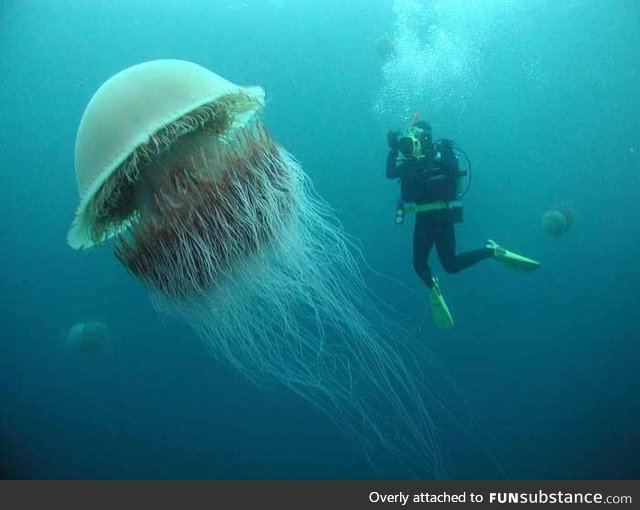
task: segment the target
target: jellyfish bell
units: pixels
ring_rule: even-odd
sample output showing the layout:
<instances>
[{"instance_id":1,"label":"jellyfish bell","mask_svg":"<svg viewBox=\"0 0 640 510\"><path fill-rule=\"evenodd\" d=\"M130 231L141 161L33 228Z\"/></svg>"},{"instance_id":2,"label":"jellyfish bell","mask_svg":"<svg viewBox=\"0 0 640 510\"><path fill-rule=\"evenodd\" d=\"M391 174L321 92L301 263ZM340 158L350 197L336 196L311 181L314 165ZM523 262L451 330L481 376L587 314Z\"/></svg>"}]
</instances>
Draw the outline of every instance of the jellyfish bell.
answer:
<instances>
[{"instance_id":1,"label":"jellyfish bell","mask_svg":"<svg viewBox=\"0 0 640 510\"><path fill-rule=\"evenodd\" d=\"M148 172L165 170L163 176L154 175L153 179L170 179L166 169L153 165L177 140L186 145L185 135L215 138L218 134L237 129L247 123L264 103L264 91L258 87L238 87L212 72L189 62L173 60L158 60L137 65L124 70L107 80L93 96L84 113L77 134L75 159L76 179L81 199L73 225L68 235L68 242L74 248L88 248L99 244L130 226L134 217L141 212L135 208L153 206L148 202L154 197L141 195L155 191L137 189L143 184L152 180L140 174L146 168ZM192 157L185 147L176 148L168 155L173 158L172 164L179 166L181 153L186 160Z\"/></svg>"},{"instance_id":2,"label":"jellyfish bell","mask_svg":"<svg viewBox=\"0 0 640 510\"><path fill-rule=\"evenodd\" d=\"M558 237L570 229L573 223L573 215L566 207L560 206L554 206L544 213L541 219L542 229L548 235L552 237Z\"/></svg>"},{"instance_id":3,"label":"jellyfish bell","mask_svg":"<svg viewBox=\"0 0 640 510\"><path fill-rule=\"evenodd\" d=\"M83 354L96 355L101 354L108 351L112 348L113 340L110 330L104 323L96 321L90 321L74 324L67 333L65 340L68 347Z\"/></svg>"},{"instance_id":4,"label":"jellyfish bell","mask_svg":"<svg viewBox=\"0 0 640 510\"><path fill-rule=\"evenodd\" d=\"M383 451L400 471L396 476L442 476L443 468L428 400L438 400L422 370L421 346L398 323L383 314L379 304L363 282L355 252L330 208L315 194L307 176L292 155L276 142L260 119L265 94L260 87L241 87L194 63L176 60L146 62L121 71L103 84L90 101L80 123L76 144L76 177L81 201L67 240L74 249L91 248L115 237L115 255L125 268L148 289L155 307L192 325L214 355L225 360L256 383L275 379L318 407L362 445L374 466Z\"/></svg>"},{"instance_id":5,"label":"jellyfish bell","mask_svg":"<svg viewBox=\"0 0 640 510\"><path fill-rule=\"evenodd\" d=\"M396 53L396 49L395 44L391 37L387 35L384 35L377 39L375 50L378 57L384 62L385 62L395 57Z\"/></svg>"}]
</instances>

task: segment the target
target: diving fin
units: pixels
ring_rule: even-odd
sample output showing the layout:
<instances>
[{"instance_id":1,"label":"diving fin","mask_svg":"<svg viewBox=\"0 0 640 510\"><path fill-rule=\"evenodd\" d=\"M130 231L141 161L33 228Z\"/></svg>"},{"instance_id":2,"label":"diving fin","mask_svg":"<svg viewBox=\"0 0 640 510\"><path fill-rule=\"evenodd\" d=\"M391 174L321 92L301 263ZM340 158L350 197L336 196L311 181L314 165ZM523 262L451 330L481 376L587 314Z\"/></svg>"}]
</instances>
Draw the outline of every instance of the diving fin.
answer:
<instances>
[{"instance_id":1,"label":"diving fin","mask_svg":"<svg viewBox=\"0 0 640 510\"><path fill-rule=\"evenodd\" d=\"M448 329L454 327L454 321L446 303L440 291L437 278L433 277L433 285L429 289L429 302L434 321L437 327L443 329Z\"/></svg>"},{"instance_id":2,"label":"diving fin","mask_svg":"<svg viewBox=\"0 0 640 510\"><path fill-rule=\"evenodd\" d=\"M485 246L493 251L495 259L504 264L525 272L534 271L540 267L540 263L537 261L512 252L505 249L492 240L488 240Z\"/></svg>"}]
</instances>

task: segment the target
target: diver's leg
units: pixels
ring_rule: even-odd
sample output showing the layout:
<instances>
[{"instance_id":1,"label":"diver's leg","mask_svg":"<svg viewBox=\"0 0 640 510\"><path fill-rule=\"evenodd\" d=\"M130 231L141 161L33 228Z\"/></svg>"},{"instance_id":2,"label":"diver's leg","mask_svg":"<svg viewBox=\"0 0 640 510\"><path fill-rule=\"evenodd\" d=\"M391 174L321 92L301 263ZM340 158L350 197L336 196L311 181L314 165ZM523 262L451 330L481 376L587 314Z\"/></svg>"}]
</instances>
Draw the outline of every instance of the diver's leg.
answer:
<instances>
[{"instance_id":1,"label":"diver's leg","mask_svg":"<svg viewBox=\"0 0 640 510\"><path fill-rule=\"evenodd\" d=\"M431 270L428 264L429 257L434 241L431 230L429 227L427 215L424 213L416 213L413 240L413 266L415 271L425 284L430 288L434 285Z\"/></svg>"},{"instance_id":2,"label":"diver's leg","mask_svg":"<svg viewBox=\"0 0 640 510\"><path fill-rule=\"evenodd\" d=\"M444 299L441 293L437 278L433 277L428 262L428 258L435 241L432 217L430 217L430 213L418 213L416 217L413 245L414 269L427 286L429 290L429 302L432 315L436 326L444 329L454 327L454 322L452 316Z\"/></svg>"},{"instance_id":3,"label":"diver's leg","mask_svg":"<svg viewBox=\"0 0 640 510\"><path fill-rule=\"evenodd\" d=\"M449 273L456 273L471 266L484 259L494 257L494 252L486 247L473 251L457 254L455 253L456 249L455 223L447 219L442 221L435 233L435 241L436 247L441 264L444 270Z\"/></svg>"}]
</instances>

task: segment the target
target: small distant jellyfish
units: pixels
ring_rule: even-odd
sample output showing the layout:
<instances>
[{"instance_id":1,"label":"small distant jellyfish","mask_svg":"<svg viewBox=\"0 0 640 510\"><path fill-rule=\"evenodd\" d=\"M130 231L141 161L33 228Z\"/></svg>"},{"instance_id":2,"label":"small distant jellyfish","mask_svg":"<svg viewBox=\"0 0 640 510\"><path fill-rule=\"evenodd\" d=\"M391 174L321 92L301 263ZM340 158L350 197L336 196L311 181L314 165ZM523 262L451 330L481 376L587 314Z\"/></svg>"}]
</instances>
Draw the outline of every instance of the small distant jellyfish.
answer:
<instances>
[{"instance_id":1,"label":"small distant jellyfish","mask_svg":"<svg viewBox=\"0 0 640 510\"><path fill-rule=\"evenodd\" d=\"M381 455L400 464L401 476L442 476L443 468L427 399L436 400L421 368L430 361L417 356L421 344L383 313L363 281L355 253L333 212L315 193L299 162L274 139L261 118L265 94L260 86L239 86L197 64L178 60L163 60L140 63L109 78L92 97L80 122L76 142L76 178L81 199L67 240L71 247L84 250L113 240L114 253L124 268L147 288L156 307L186 322L202 337L211 351L254 382L277 380L328 414L331 419L365 448L367 458L377 465Z\"/></svg>"},{"instance_id":2,"label":"small distant jellyfish","mask_svg":"<svg viewBox=\"0 0 640 510\"><path fill-rule=\"evenodd\" d=\"M560 206L554 206L543 214L541 222L543 231L548 235L552 237L558 237L570 229L573 223L573 215L566 207Z\"/></svg>"},{"instance_id":3,"label":"small distant jellyfish","mask_svg":"<svg viewBox=\"0 0 640 510\"><path fill-rule=\"evenodd\" d=\"M71 327L66 336L66 343L68 347L74 350L85 354L96 355L101 354L110 350L112 346L113 340L110 330L104 323L95 321L78 323Z\"/></svg>"},{"instance_id":4,"label":"small distant jellyfish","mask_svg":"<svg viewBox=\"0 0 640 510\"><path fill-rule=\"evenodd\" d=\"M395 56L396 50L395 45L393 41L389 36L386 35L379 38L376 43L376 53L379 58L384 62L385 62L391 59Z\"/></svg>"}]
</instances>

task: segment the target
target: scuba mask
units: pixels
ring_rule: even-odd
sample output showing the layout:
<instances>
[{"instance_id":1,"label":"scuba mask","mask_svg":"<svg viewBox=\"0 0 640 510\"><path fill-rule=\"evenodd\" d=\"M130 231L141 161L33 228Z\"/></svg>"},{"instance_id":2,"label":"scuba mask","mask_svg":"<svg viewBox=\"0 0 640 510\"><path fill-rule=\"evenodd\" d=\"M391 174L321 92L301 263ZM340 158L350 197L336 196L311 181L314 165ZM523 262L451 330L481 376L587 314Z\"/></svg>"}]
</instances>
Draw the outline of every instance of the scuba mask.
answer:
<instances>
[{"instance_id":1,"label":"scuba mask","mask_svg":"<svg viewBox=\"0 0 640 510\"><path fill-rule=\"evenodd\" d=\"M417 127L412 127L407 129L398 140L398 148L399 150L405 158L417 159L421 159L427 156L425 152L430 150L431 132Z\"/></svg>"}]
</instances>

